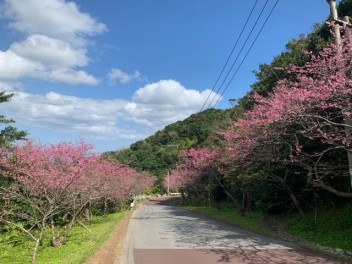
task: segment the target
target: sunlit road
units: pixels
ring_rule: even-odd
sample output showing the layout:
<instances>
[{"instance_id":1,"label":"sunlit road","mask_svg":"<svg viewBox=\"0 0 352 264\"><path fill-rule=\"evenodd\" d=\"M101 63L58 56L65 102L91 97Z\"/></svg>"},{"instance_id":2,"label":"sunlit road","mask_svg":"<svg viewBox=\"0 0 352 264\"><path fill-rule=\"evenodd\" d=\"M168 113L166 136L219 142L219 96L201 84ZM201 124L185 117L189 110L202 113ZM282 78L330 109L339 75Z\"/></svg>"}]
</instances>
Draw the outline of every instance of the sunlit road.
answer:
<instances>
[{"instance_id":1,"label":"sunlit road","mask_svg":"<svg viewBox=\"0 0 352 264\"><path fill-rule=\"evenodd\" d=\"M196 214L171 206L165 205L161 200L154 200L146 203L133 213L128 230L124 263L129 264L201 264L228 263L330 263L340 263L314 254L295 247L287 243L260 236L250 232L200 216Z\"/></svg>"}]
</instances>

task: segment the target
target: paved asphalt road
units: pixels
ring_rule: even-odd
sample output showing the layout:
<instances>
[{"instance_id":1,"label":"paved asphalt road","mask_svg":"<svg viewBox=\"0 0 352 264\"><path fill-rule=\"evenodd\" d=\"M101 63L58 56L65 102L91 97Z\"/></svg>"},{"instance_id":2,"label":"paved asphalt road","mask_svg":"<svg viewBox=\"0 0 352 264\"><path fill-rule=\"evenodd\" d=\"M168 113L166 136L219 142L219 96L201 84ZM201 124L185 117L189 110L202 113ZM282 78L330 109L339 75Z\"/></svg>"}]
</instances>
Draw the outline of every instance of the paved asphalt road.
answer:
<instances>
[{"instance_id":1,"label":"paved asphalt road","mask_svg":"<svg viewBox=\"0 0 352 264\"><path fill-rule=\"evenodd\" d=\"M287 243L260 236L242 229L218 222L202 216L168 205L168 201L157 199L159 200L150 201L145 203L133 213L128 229L125 254L123 264L183 264L252 263L268 264L275 263L312 263L316 264L335 263L341 263L305 251Z\"/></svg>"}]
</instances>

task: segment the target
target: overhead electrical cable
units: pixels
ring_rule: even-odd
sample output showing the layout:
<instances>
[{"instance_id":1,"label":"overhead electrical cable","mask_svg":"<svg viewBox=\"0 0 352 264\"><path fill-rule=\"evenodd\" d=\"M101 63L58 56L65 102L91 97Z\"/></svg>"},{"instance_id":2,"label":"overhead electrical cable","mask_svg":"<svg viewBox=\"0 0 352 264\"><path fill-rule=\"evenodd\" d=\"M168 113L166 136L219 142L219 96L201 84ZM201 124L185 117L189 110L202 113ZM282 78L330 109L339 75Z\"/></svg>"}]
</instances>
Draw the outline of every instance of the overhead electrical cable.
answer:
<instances>
[{"instance_id":1,"label":"overhead electrical cable","mask_svg":"<svg viewBox=\"0 0 352 264\"><path fill-rule=\"evenodd\" d=\"M225 64L222 69L215 83L212 88L212 89L202 107L200 111L202 111L207 103L212 93L215 89L215 88L223 73L233 53L236 48L239 41L248 23L259 0L256 0L256 1L253 6L240 33L227 59Z\"/></svg>"},{"instance_id":2,"label":"overhead electrical cable","mask_svg":"<svg viewBox=\"0 0 352 264\"><path fill-rule=\"evenodd\" d=\"M241 62L232 76L225 88L216 102L213 107L215 107L219 102L221 98L222 97L229 86L234 78L237 74L240 68L247 57L249 53L254 45L258 38L265 26L271 16L277 5L279 0L276 0L276 1L270 12L267 17L259 31L256 36L248 50L245 55Z\"/></svg>"},{"instance_id":3,"label":"overhead electrical cable","mask_svg":"<svg viewBox=\"0 0 352 264\"><path fill-rule=\"evenodd\" d=\"M220 92L223 86L230 74L233 68L236 64L243 51L246 46L248 41L257 25L269 1L270 0L266 0L266 1L259 14L248 35L246 39L236 57L230 68L227 73L224 79L214 95L211 101L208 105L207 110L211 106L215 99L217 94ZM221 98L221 97L222 96L218 97Z\"/></svg>"}]
</instances>

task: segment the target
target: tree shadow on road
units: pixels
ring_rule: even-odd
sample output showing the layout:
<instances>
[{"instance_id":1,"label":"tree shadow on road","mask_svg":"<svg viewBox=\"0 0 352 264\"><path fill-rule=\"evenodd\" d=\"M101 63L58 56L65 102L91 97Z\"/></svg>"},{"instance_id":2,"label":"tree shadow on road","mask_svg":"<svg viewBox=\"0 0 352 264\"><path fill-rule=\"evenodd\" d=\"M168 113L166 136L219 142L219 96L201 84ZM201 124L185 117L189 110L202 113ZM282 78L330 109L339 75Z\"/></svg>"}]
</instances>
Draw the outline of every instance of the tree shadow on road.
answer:
<instances>
[{"instance_id":1,"label":"tree shadow on road","mask_svg":"<svg viewBox=\"0 0 352 264\"><path fill-rule=\"evenodd\" d=\"M181 198L179 197L162 197L160 198L152 198L143 202L144 205L160 205L173 206L181 203Z\"/></svg>"},{"instance_id":2,"label":"tree shadow on road","mask_svg":"<svg viewBox=\"0 0 352 264\"><path fill-rule=\"evenodd\" d=\"M191 248L223 248L228 249L240 247L263 247L278 243L278 241L260 236L252 232L235 227L225 223L219 222L192 212L173 207L167 207L163 224L164 225L162 229L166 233L165 237L173 236L177 244L188 246ZM161 215L154 215L157 217L164 217Z\"/></svg>"}]
</instances>

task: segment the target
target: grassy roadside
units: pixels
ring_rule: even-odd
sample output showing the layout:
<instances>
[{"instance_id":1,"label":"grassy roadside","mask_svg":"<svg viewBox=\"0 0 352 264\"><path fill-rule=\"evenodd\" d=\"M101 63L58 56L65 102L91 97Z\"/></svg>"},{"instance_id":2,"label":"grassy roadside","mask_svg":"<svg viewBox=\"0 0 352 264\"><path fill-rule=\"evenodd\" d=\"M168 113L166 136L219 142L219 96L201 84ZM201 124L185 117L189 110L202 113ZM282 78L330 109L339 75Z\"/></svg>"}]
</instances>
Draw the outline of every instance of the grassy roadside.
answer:
<instances>
[{"instance_id":1,"label":"grassy roadside","mask_svg":"<svg viewBox=\"0 0 352 264\"><path fill-rule=\"evenodd\" d=\"M303 238L314 243L317 243L327 247L340 249L348 252L352 252L352 204L350 204L341 208L333 210L321 209L314 210L307 215L307 219L306 223L303 219L296 215L287 215L282 217L281 220L285 225L285 230L289 233Z\"/></svg>"},{"instance_id":2,"label":"grassy roadside","mask_svg":"<svg viewBox=\"0 0 352 264\"><path fill-rule=\"evenodd\" d=\"M336 210L327 210L322 209L318 211L313 211L307 214L307 221L303 220L299 215L289 215L270 217L258 212L252 212L244 217L240 216L235 210L227 208L219 210L215 208L188 206L182 206L182 208L196 212L211 218L225 222L257 233L281 239L295 243L301 247L305 248L352 262L352 204Z\"/></svg>"},{"instance_id":3,"label":"grassy roadside","mask_svg":"<svg viewBox=\"0 0 352 264\"><path fill-rule=\"evenodd\" d=\"M44 239L42 247L40 249L38 259L38 264L59 264L63 263L68 264L74 264L83 263L100 248L103 243L109 239L118 222L128 213L127 211L119 213L111 214L104 217L95 217L91 225L88 226L89 231L78 225L73 228L70 238L67 244L61 247L57 248L50 246L50 242L49 229ZM34 243L25 236L20 233L14 231L4 236L0 236L0 263L30 263L32 255Z\"/></svg>"}]
</instances>

